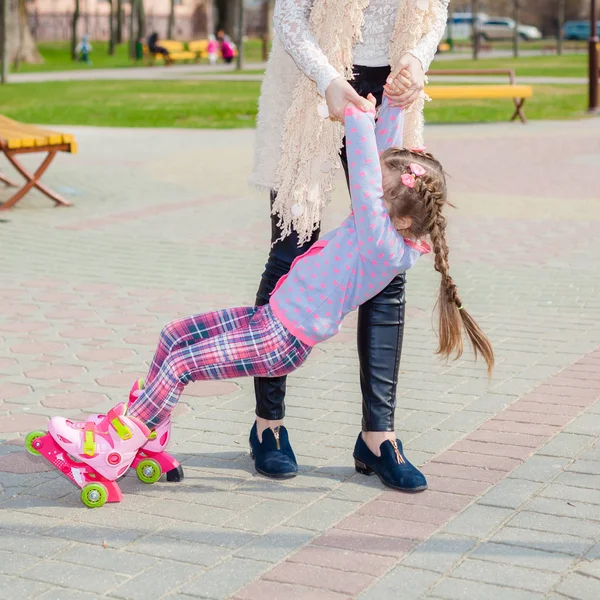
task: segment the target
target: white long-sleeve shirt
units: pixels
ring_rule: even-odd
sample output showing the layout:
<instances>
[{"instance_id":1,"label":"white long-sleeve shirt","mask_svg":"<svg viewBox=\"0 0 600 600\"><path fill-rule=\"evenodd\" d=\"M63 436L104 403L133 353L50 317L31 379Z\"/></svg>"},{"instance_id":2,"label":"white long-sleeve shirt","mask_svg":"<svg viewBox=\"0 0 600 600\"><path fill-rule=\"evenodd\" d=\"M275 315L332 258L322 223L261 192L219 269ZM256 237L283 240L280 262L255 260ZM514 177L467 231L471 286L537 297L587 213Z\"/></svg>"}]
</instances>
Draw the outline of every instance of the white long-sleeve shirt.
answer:
<instances>
[{"instance_id":1,"label":"white long-sleeve shirt","mask_svg":"<svg viewBox=\"0 0 600 600\"><path fill-rule=\"evenodd\" d=\"M320 93L324 95L329 83L340 75L330 63L320 48L310 28L309 21L313 0L277 0L274 9L274 24L277 35L302 72L316 83ZM373 67L388 65L388 52L395 25L399 0L371 0L364 12L364 24L362 30L362 41L353 48L354 64ZM415 48L409 51L422 62L425 72L429 68L446 25L445 19L438 19L435 23L433 29L423 36ZM447 2L447 0L428 0L432 2Z\"/></svg>"}]
</instances>

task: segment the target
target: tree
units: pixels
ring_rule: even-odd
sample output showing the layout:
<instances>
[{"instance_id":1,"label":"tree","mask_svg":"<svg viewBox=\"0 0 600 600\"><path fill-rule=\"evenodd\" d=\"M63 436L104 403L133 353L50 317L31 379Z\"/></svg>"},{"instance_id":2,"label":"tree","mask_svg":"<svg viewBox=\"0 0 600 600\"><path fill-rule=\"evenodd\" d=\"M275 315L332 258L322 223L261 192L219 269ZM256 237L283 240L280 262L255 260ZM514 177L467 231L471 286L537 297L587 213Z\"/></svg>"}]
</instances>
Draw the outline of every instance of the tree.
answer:
<instances>
[{"instance_id":1,"label":"tree","mask_svg":"<svg viewBox=\"0 0 600 600\"><path fill-rule=\"evenodd\" d=\"M521 10L520 0L514 0L513 12L513 16L515 23L515 27L513 33L513 54L515 58L519 58L519 49L520 35L519 31L520 19L520 8Z\"/></svg>"},{"instance_id":2,"label":"tree","mask_svg":"<svg viewBox=\"0 0 600 600\"><path fill-rule=\"evenodd\" d=\"M32 34L29 25L25 0L2 0L9 3L7 5L8 10L7 14L6 31L7 57L8 61L13 63L15 70L22 62L31 63L41 63L43 61L38 51Z\"/></svg>"},{"instance_id":3,"label":"tree","mask_svg":"<svg viewBox=\"0 0 600 600\"><path fill-rule=\"evenodd\" d=\"M117 0L116 38L116 44L123 44L123 20L124 15L123 6L122 0Z\"/></svg>"},{"instance_id":4,"label":"tree","mask_svg":"<svg viewBox=\"0 0 600 600\"><path fill-rule=\"evenodd\" d=\"M175 0L170 0L170 10L168 22L167 37L169 39L173 39L173 32L175 24Z\"/></svg>"},{"instance_id":5,"label":"tree","mask_svg":"<svg viewBox=\"0 0 600 600\"><path fill-rule=\"evenodd\" d=\"M73 60L77 60L77 53L76 49L77 45L77 27L80 14L80 0L75 0L75 6L73 15L72 19L71 30L71 55Z\"/></svg>"},{"instance_id":6,"label":"tree","mask_svg":"<svg viewBox=\"0 0 600 600\"><path fill-rule=\"evenodd\" d=\"M114 9L114 4L113 0L109 0L109 30L108 53L112 57L115 53L115 44Z\"/></svg>"},{"instance_id":7,"label":"tree","mask_svg":"<svg viewBox=\"0 0 600 600\"><path fill-rule=\"evenodd\" d=\"M228 35L234 35L234 33L237 29L237 12L238 0L216 0L215 4L216 4L218 12L218 24L217 29L223 28Z\"/></svg>"},{"instance_id":8,"label":"tree","mask_svg":"<svg viewBox=\"0 0 600 600\"><path fill-rule=\"evenodd\" d=\"M144 39L146 34L146 18L145 11L144 0L138 0L137 7L138 5L137 11L137 15L138 27L137 36L140 41Z\"/></svg>"}]
</instances>

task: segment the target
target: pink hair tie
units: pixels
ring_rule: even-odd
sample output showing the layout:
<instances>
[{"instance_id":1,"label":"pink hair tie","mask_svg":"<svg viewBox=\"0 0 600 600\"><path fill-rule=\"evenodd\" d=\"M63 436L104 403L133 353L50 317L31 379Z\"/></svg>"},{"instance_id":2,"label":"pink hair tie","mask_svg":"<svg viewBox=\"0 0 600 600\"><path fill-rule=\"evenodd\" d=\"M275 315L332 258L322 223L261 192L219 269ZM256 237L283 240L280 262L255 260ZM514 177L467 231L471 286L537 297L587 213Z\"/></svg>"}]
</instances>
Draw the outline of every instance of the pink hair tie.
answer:
<instances>
[{"instance_id":1,"label":"pink hair tie","mask_svg":"<svg viewBox=\"0 0 600 600\"><path fill-rule=\"evenodd\" d=\"M409 167L410 169L410 173L406 173L401 176L401 180L403 184L410 188L414 188L417 177L424 175L426 171L421 165L414 163L410 163Z\"/></svg>"}]
</instances>

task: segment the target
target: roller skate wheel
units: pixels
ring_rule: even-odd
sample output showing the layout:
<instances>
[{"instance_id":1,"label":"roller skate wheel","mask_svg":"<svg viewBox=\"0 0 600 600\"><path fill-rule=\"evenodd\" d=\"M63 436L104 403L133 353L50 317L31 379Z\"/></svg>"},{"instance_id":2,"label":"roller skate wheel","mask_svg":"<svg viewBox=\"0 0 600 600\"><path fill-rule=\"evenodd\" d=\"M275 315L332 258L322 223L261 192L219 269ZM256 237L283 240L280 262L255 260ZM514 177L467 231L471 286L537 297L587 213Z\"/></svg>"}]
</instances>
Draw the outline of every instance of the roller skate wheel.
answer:
<instances>
[{"instance_id":1,"label":"roller skate wheel","mask_svg":"<svg viewBox=\"0 0 600 600\"><path fill-rule=\"evenodd\" d=\"M26 437L25 442L25 447L28 452L35 456L40 456L41 454L36 446L36 440L47 434L42 431L34 431L29 433Z\"/></svg>"},{"instance_id":2,"label":"roller skate wheel","mask_svg":"<svg viewBox=\"0 0 600 600\"><path fill-rule=\"evenodd\" d=\"M141 482L148 484L152 484L159 480L162 475L162 469L158 462L153 459L144 459L136 466L136 473Z\"/></svg>"},{"instance_id":3,"label":"roller skate wheel","mask_svg":"<svg viewBox=\"0 0 600 600\"><path fill-rule=\"evenodd\" d=\"M108 498L108 493L106 487L99 483L90 483L83 487L81 494L81 499L84 504L90 508L96 508L105 504Z\"/></svg>"}]
</instances>

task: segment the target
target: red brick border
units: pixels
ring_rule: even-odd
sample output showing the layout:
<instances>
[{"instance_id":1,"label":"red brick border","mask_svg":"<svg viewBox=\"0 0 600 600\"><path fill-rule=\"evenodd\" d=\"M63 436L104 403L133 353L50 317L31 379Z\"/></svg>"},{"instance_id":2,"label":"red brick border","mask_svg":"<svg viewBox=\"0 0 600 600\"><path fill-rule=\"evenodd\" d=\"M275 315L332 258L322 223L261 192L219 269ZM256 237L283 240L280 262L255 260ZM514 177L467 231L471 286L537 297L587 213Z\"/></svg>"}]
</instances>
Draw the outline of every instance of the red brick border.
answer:
<instances>
[{"instance_id":1,"label":"red brick border","mask_svg":"<svg viewBox=\"0 0 600 600\"><path fill-rule=\"evenodd\" d=\"M431 535L524 461L575 418L600 398L600 347L537 387L436 457L424 467L431 489L422 494L408 495L387 490L362 506L354 513L242 589L234 596L238 600L262 600L269 597L291 600L342 600L354 597L372 584L412 549ZM360 573L356 573L357 565L361 565Z\"/></svg>"}]
</instances>

